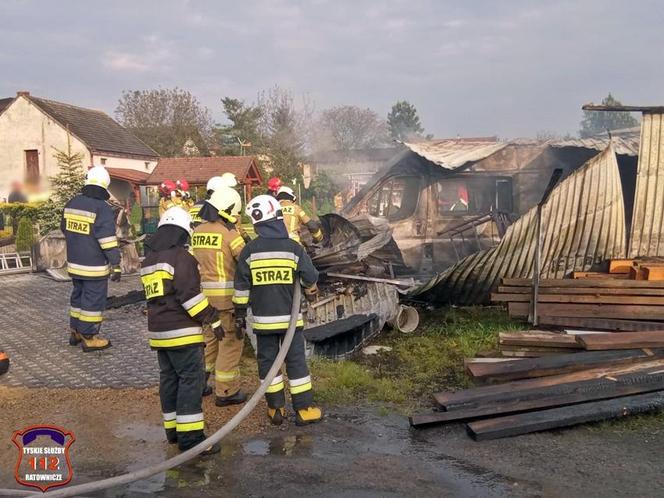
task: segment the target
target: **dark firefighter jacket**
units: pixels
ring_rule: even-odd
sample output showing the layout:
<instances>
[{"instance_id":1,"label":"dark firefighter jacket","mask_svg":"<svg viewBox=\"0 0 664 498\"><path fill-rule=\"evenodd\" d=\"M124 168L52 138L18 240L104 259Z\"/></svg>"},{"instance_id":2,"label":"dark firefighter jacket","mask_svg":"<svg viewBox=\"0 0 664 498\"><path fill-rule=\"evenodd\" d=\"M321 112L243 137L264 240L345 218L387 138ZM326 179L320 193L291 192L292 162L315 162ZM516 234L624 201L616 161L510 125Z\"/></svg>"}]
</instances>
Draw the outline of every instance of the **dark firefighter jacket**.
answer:
<instances>
[{"instance_id":1,"label":"dark firefighter jacket","mask_svg":"<svg viewBox=\"0 0 664 498\"><path fill-rule=\"evenodd\" d=\"M205 342L201 326L210 324L216 327L218 319L218 311L210 305L206 296L202 294L200 276L196 259L182 246L175 246L162 250L154 247L142 263L141 276L148 304L148 325L150 346L154 349L179 348Z\"/></svg>"},{"instance_id":2,"label":"dark firefighter jacket","mask_svg":"<svg viewBox=\"0 0 664 498\"><path fill-rule=\"evenodd\" d=\"M302 246L288 237L282 220L273 220L281 233L274 238L264 237L266 225L256 225L258 237L247 244L240 254L235 276L233 301L237 316L245 316L247 307L251 306L253 316L251 325L254 333L285 333L289 323L293 297L295 279L299 279L307 293L315 292L318 273L311 260ZM298 327L304 326L301 313L297 322Z\"/></svg>"},{"instance_id":3,"label":"dark firefighter jacket","mask_svg":"<svg viewBox=\"0 0 664 498\"><path fill-rule=\"evenodd\" d=\"M73 198L66 204L61 222L61 229L65 236L67 248L67 269L72 278L97 280L107 278L110 273L112 267L120 264L120 254L116 232L115 219L111 206L105 201L109 198L106 190L96 186L85 186L81 193Z\"/></svg>"}]
</instances>

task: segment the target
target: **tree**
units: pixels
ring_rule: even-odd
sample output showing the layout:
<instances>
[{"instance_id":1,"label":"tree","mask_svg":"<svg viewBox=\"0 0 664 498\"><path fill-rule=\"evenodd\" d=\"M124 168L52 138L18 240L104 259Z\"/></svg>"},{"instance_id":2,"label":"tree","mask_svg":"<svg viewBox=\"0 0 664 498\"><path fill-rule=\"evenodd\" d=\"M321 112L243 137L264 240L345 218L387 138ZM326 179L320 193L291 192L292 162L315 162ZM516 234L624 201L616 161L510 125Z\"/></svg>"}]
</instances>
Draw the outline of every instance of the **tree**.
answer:
<instances>
[{"instance_id":1,"label":"tree","mask_svg":"<svg viewBox=\"0 0 664 498\"><path fill-rule=\"evenodd\" d=\"M212 131L212 120L209 110L200 103L197 98L188 91L174 87L174 89L132 90L123 91L118 103L115 114L119 122L162 156L180 156L185 143L190 139L197 145L203 155L209 154L208 144L210 140Z\"/></svg>"},{"instance_id":2,"label":"tree","mask_svg":"<svg viewBox=\"0 0 664 498\"><path fill-rule=\"evenodd\" d=\"M584 115L580 125L581 128L579 132L580 136L584 138L603 133L607 131L634 127L639 125L639 121L628 112L616 111L584 111ZM620 101L615 99L610 92L607 97L602 100L601 104L608 106L618 106L622 105Z\"/></svg>"},{"instance_id":3,"label":"tree","mask_svg":"<svg viewBox=\"0 0 664 498\"><path fill-rule=\"evenodd\" d=\"M288 91L276 86L265 92L259 94L257 105L262 109L259 127L259 131L264 140L264 153L268 155L275 174L282 177L286 183L301 177L299 163L303 160L305 153L305 146L311 128L310 124L313 111L311 104L304 98L299 109L295 104L294 96Z\"/></svg>"},{"instance_id":4,"label":"tree","mask_svg":"<svg viewBox=\"0 0 664 498\"><path fill-rule=\"evenodd\" d=\"M34 232L32 220L28 217L22 217L19 221L16 236L16 251L20 253L32 251L31 250L35 242Z\"/></svg>"},{"instance_id":5,"label":"tree","mask_svg":"<svg viewBox=\"0 0 664 498\"><path fill-rule=\"evenodd\" d=\"M263 114L263 110L260 106L247 104L242 100L229 97L222 98L222 104L226 117L230 123L229 125L217 127L214 131L215 135L215 143L221 145L225 153L231 154L244 153L245 149L250 147L250 152L259 151L263 145L263 138L260 131L260 125Z\"/></svg>"},{"instance_id":6,"label":"tree","mask_svg":"<svg viewBox=\"0 0 664 498\"><path fill-rule=\"evenodd\" d=\"M400 101L393 105L387 117L387 121L391 137L401 141L411 139L414 137L421 137L424 130L422 126L415 106L404 100Z\"/></svg>"},{"instance_id":7,"label":"tree","mask_svg":"<svg viewBox=\"0 0 664 498\"><path fill-rule=\"evenodd\" d=\"M317 123L315 136L313 142L313 147L318 150L337 150L346 151L374 147L387 142L388 136L386 123L372 110L367 108L363 109L356 106L345 105L331 108L323 111Z\"/></svg>"},{"instance_id":8,"label":"tree","mask_svg":"<svg viewBox=\"0 0 664 498\"><path fill-rule=\"evenodd\" d=\"M86 173L82 163L84 156L81 152L72 152L70 136L68 134L67 141L67 150L60 150L54 148L55 152L53 156L56 160L60 171L55 175L49 178L53 194L40 210L37 216L40 226L40 233L45 234L53 230L59 229L61 219L65 204L80 192L85 182Z\"/></svg>"}]
</instances>

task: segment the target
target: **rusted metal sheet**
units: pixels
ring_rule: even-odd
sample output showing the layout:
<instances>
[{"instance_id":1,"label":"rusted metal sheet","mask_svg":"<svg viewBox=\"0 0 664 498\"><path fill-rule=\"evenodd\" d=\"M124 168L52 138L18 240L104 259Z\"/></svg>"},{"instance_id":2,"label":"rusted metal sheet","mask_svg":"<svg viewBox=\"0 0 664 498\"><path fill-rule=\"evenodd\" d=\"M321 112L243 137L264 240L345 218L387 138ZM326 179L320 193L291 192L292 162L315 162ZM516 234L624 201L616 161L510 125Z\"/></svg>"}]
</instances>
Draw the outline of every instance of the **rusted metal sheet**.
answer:
<instances>
[{"instance_id":1,"label":"rusted metal sheet","mask_svg":"<svg viewBox=\"0 0 664 498\"><path fill-rule=\"evenodd\" d=\"M641 143L637 171L637 175L631 231L629 254L630 258L642 256L664 256L664 114L645 113L642 118L641 133Z\"/></svg>"},{"instance_id":2,"label":"rusted metal sheet","mask_svg":"<svg viewBox=\"0 0 664 498\"><path fill-rule=\"evenodd\" d=\"M433 163L443 168L452 170L462 167L468 163L481 160L505 148L510 143L506 142L498 142L495 137L489 137L485 138L475 138L431 140L419 142L403 142L403 144L415 153Z\"/></svg>"},{"instance_id":3,"label":"rusted metal sheet","mask_svg":"<svg viewBox=\"0 0 664 498\"><path fill-rule=\"evenodd\" d=\"M634 130L630 129L623 132L612 133L612 138L606 135L595 137L584 138L563 140L551 142L547 144L554 148L578 148L601 151L607 147L610 140L613 142L613 146L616 154L635 157L639 155L639 150L640 138L638 128Z\"/></svg>"},{"instance_id":4,"label":"rusted metal sheet","mask_svg":"<svg viewBox=\"0 0 664 498\"><path fill-rule=\"evenodd\" d=\"M607 148L565 179L554 190L542 210L542 278L561 278L572 271L588 271L596 264L606 259L623 258L626 252L624 208L618 165L613 147L610 143ZM536 208L532 208L508 228L506 235L496 247L470 255L425 284L411 291L411 295L422 296L428 300L441 303L476 304L488 302L491 289L503 278L528 278L532 276L532 267L535 250Z\"/></svg>"}]
</instances>

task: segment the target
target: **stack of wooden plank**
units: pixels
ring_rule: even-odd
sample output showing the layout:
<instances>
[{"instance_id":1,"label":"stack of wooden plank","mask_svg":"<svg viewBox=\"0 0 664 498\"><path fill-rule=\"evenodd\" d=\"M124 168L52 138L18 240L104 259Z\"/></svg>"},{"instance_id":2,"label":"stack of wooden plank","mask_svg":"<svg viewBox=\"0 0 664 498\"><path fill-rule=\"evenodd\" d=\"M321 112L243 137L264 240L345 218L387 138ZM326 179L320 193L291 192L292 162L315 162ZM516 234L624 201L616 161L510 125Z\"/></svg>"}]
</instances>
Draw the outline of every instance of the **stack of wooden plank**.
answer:
<instances>
[{"instance_id":1,"label":"stack of wooden plank","mask_svg":"<svg viewBox=\"0 0 664 498\"><path fill-rule=\"evenodd\" d=\"M540 281L538 295L538 320L540 325L584 328L621 331L658 330L664 329L664 281L589 278L587 279L545 279ZM492 293L492 301L498 303L506 303L510 316L517 318L527 318L530 310L532 297L532 281L528 279L503 279L496 293Z\"/></svg>"},{"instance_id":2,"label":"stack of wooden plank","mask_svg":"<svg viewBox=\"0 0 664 498\"><path fill-rule=\"evenodd\" d=\"M434 395L438 411L409 417L412 427L422 428L437 424L466 422L469 434L476 440L492 439L620 417L664 408L664 332L652 332L643 334L583 334L571 337L585 350L577 353L515 360L477 362L472 364L474 378L490 384L457 392L442 392Z\"/></svg>"},{"instance_id":3,"label":"stack of wooden plank","mask_svg":"<svg viewBox=\"0 0 664 498\"><path fill-rule=\"evenodd\" d=\"M664 281L664 259L648 257L650 258L630 259L615 259L608 262L608 272L603 272L591 271L587 272L579 271L572 272L571 278L576 279L624 279L639 280L660 281Z\"/></svg>"},{"instance_id":4,"label":"stack of wooden plank","mask_svg":"<svg viewBox=\"0 0 664 498\"><path fill-rule=\"evenodd\" d=\"M582 347L576 340L574 336L561 333L557 333L546 331L530 331L526 332L507 332L499 334L498 349L503 357L518 358L537 357L558 354L569 354L581 349Z\"/></svg>"}]
</instances>

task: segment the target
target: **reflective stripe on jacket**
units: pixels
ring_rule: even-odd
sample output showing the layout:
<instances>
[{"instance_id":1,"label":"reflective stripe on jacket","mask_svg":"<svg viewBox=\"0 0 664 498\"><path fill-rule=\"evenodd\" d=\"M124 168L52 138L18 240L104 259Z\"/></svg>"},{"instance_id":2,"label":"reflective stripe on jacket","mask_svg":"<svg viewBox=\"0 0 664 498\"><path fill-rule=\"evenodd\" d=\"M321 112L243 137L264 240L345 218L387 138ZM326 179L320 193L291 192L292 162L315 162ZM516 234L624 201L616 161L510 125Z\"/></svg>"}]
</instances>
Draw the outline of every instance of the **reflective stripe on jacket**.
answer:
<instances>
[{"instance_id":1,"label":"reflective stripe on jacket","mask_svg":"<svg viewBox=\"0 0 664 498\"><path fill-rule=\"evenodd\" d=\"M202 292L207 296L214 307L221 310L232 310L233 285L238 258L245 245L244 240L236 230L233 224L221 221L205 222L196 227L192 236L192 251L200 266Z\"/></svg>"},{"instance_id":2,"label":"reflective stripe on jacket","mask_svg":"<svg viewBox=\"0 0 664 498\"><path fill-rule=\"evenodd\" d=\"M280 203L285 223L290 237L300 243L300 238L301 226L305 225L312 235L314 242L320 242L323 238L323 234L320 226L320 222L311 219L300 205L293 201L287 200L281 200Z\"/></svg>"},{"instance_id":3,"label":"reflective stripe on jacket","mask_svg":"<svg viewBox=\"0 0 664 498\"><path fill-rule=\"evenodd\" d=\"M200 277L197 261L182 247L175 247L162 251L150 252L142 264L141 277L147 299L149 342L153 349L184 347L205 342L201 326L218 322L218 311L210 305L207 298L200 290Z\"/></svg>"},{"instance_id":4,"label":"reflective stripe on jacket","mask_svg":"<svg viewBox=\"0 0 664 498\"><path fill-rule=\"evenodd\" d=\"M120 265L120 254L116 232L115 217L112 209L106 201L80 194L66 204L61 221L61 229L65 236L67 249L67 269L72 278L87 279L101 279L108 278L112 266Z\"/></svg>"}]
</instances>

